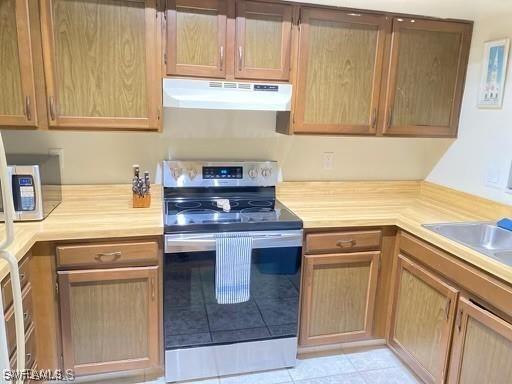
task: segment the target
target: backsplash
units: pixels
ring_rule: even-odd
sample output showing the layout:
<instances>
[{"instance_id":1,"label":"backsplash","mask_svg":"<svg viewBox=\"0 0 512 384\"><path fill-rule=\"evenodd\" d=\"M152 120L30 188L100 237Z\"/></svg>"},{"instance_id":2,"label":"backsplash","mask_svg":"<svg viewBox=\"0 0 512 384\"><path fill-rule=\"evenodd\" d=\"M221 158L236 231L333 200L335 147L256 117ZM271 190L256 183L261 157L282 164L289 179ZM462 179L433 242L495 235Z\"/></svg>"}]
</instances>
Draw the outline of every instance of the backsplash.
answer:
<instances>
[{"instance_id":1,"label":"backsplash","mask_svg":"<svg viewBox=\"0 0 512 384\"><path fill-rule=\"evenodd\" d=\"M424 179L453 140L353 137L287 136L275 133L275 114L271 112L184 110L167 110L164 115L164 128L162 133L74 132L2 131L7 151L13 153L44 153L53 148L63 148L63 181L67 184L128 183L131 178L131 164L140 164L142 170L150 170L153 176L158 163L165 158L184 159L267 159L278 161L282 169L282 178L287 181L304 180ZM333 154L333 169L324 169L323 155L326 151Z\"/></svg>"}]
</instances>

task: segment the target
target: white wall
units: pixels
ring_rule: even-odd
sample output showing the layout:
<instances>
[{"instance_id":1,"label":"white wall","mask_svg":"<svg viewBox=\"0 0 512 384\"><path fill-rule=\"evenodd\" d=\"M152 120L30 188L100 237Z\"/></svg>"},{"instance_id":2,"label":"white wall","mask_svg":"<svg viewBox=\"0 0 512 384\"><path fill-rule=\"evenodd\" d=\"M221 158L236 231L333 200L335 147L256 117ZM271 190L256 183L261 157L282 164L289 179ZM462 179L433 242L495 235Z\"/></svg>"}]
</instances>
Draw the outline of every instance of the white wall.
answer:
<instances>
[{"instance_id":1,"label":"white wall","mask_svg":"<svg viewBox=\"0 0 512 384\"><path fill-rule=\"evenodd\" d=\"M485 19L476 23L466 92L464 100L459 140L452 145L453 141L444 139L421 139L285 136L274 133L274 113L203 111L179 111L164 116L164 133L47 132L2 132L8 152L45 152L50 148L64 148L64 167L63 174L65 183L99 183L128 182L132 164L139 162L144 169L154 170L159 161L170 156L174 158L233 158L274 159L280 162L285 180L326 179L423 179L430 173L429 180L501 200L509 198L503 192L482 186L482 171L490 160L502 165L510 149L511 135L507 131L506 119L510 120L511 95L512 87L508 88L503 111L481 111L475 109L476 89L479 77L482 42L490 38L512 35L510 27L510 0L473 0L470 4L465 0L322 0L324 4L453 18ZM334 170L322 170L322 156L323 152L333 152L335 157ZM489 14L498 14L497 18L490 18Z\"/></svg>"},{"instance_id":2,"label":"white wall","mask_svg":"<svg viewBox=\"0 0 512 384\"><path fill-rule=\"evenodd\" d=\"M512 162L512 65L510 59L507 77L503 106L502 110L492 110L480 109L476 108L479 82L482 70L483 52L483 42L506 37L512 38L512 3L507 11L493 17L480 19L475 23L466 84L459 131L459 138L454 142L429 175L427 180L495 200L512 204L512 194L508 192L506 187ZM489 182L488 178L497 180L493 183Z\"/></svg>"},{"instance_id":3,"label":"white wall","mask_svg":"<svg viewBox=\"0 0 512 384\"><path fill-rule=\"evenodd\" d=\"M8 152L46 153L50 148L64 148L63 180L66 184L87 183L116 183L129 182L131 175L131 165L137 163L153 173L158 163L164 158L185 159L269 159L279 161L285 180L374 179L423 179L445 151L452 140L385 138L286 136L275 133L275 114L271 112L251 112L179 110L172 110L164 113L164 129L162 133L44 132L20 132L6 131L2 132ZM334 169L323 170L323 152L334 152Z\"/></svg>"}]
</instances>

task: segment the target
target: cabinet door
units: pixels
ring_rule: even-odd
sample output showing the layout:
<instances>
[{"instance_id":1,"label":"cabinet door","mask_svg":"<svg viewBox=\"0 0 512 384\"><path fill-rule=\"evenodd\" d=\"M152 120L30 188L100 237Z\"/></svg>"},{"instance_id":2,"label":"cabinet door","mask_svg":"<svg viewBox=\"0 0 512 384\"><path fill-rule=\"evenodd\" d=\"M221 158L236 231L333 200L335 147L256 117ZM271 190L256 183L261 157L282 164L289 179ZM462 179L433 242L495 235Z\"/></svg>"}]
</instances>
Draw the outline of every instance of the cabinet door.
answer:
<instances>
[{"instance_id":1,"label":"cabinet door","mask_svg":"<svg viewBox=\"0 0 512 384\"><path fill-rule=\"evenodd\" d=\"M158 129L161 104L160 97L161 86L160 65L157 59L157 49L156 0L92 0L88 1L50 0L41 0L41 9L44 63L47 88L50 126L61 128L125 129Z\"/></svg>"},{"instance_id":2,"label":"cabinet door","mask_svg":"<svg viewBox=\"0 0 512 384\"><path fill-rule=\"evenodd\" d=\"M384 16L359 14L325 10L302 8L301 23L296 108L294 114L294 131L300 133L353 134L372 134L376 132L376 127L385 35L389 27L389 20Z\"/></svg>"},{"instance_id":3,"label":"cabinet door","mask_svg":"<svg viewBox=\"0 0 512 384\"><path fill-rule=\"evenodd\" d=\"M227 7L225 0L168 0L167 19L167 75L175 75L224 78L226 74L226 55Z\"/></svg>"},{"instance_id":4,"label":"cabinet door","mask_svg":"<svg viewBox=\"0 0 512 384\"><path fill-rule=\"evenodd\" d=\"M270 80L289 80L291 32L292 5L265 3L241 0L237 3L236 28L236 46L237 52L235 77L240 78Z\"/></svg>"},{"instance_id":5,"label":"cabinet door","mask_svg":"<svg viewBox=\"0 0 512 384\"><path fill-rule=\"evenodd\" d=\"M477 384L485 383L490 384L509 383L512 379L512 324L500 318L465 298L460 298L450 365L450 383Z\"/></svg>"},{"instance_id":6,"label":"cabinet door","mask_svg":"<svg viewBox=\"0 0 512 384\"><path fill-rule=\"evenodd\" d=\"M147 267L118 269L63 271L58 271L64 369L74 369L77 375L84 375L147 368L158 366L159 356L158 327L159 322L158 309L158 267Z\"/></svg>"},{"instance_id":7,"label":"cabinet door","mask_svg":"<svg viewBox=\"0 0 512 384\"><path fill-rule=\"evenodd\" d=\"M9 127L24 126L33 127L37 126L37 117L35 105L35 91L30 33L28 6L28 0L1 0L0 5L0 82L2 89L0 93L0 125Z\"/></svg>"},{"instance_id":8,"label":"cabinet door","mask_svg":"<svg viewBox=\"0 0 512 384\"><path fill-rule=\"evenodd\" d=\"M454 320L457 295L458 291L439 278L412 261L399 254L395 274L393 308L389 338L389 344L416 373L427 383L442 383L445 379L449 348Z\"/></svg>"},{"instance_id":9,"label":"cabinet door","mask_svg":"<svg viewBox=\"0 0 512 384\"><path fill-rule=\"evenodd\" d=\"M386 100L386 113L384 134L414 136L456 136L471 35L471 25L462 23L396 18L393 22L392 48L390 59L390 67Z\"/></svg>"},{"instance_id":10,"label":"cabinet door","mask_svg":"<svg viewBox=\"0 0 512 384\"><path fill-rule=\"evenodd\" d=\"M372 329L374 305L377 282L380 252L362 252L358 253L318 255L305 255L305 262L302 298L300 344L304 346L328 344L370 338Z\"/></svg>"}]
</instances>

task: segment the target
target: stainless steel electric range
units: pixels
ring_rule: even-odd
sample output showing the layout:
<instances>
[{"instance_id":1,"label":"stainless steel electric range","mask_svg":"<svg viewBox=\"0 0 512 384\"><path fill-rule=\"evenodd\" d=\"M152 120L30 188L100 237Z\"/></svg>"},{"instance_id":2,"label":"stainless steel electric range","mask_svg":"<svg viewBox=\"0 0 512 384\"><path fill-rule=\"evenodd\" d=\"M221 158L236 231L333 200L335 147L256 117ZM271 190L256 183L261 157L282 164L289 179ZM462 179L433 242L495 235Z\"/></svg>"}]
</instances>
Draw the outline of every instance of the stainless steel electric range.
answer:
<instances>
[{"instance_id":1,"label":"stainless steel electric range","mask_svg":"<svg viewBox=\"0 0 512 384\"><path fill-rule=\"evenodd\" d=\"M164 161L163 167L165 231L164 302L165 371L166 381L179 381L295 366L297 347L297 333L302 243L302 221L276 200L275 186L279 175L276 162L230 162ZM224 237L234 235L252 239L248 271L250 279L248 300L235 304L220 304L216 292L217 243L219 236Z\"/></svg>"}]
</instances>

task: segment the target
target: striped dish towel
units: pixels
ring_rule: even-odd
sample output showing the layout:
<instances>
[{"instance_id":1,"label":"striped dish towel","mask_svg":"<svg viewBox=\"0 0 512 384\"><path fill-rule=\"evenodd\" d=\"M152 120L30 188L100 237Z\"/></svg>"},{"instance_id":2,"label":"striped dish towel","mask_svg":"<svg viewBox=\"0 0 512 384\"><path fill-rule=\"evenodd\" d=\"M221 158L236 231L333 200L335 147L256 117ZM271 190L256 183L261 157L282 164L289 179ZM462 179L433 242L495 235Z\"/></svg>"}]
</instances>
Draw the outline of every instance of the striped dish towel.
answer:
<instances>
[{"instance_id":1,"label":"striped dish towel","mask_svg":"<svg viewBox=\"0 0 512 384\"><path fill-rule=\"evenodd\" d=\"M250 278L251 268L252 238L240 233L223 233L215 235L216 246L215 294L218 304L234 304L248 301L250 297Z\"/></svg>"}]
</instances>

